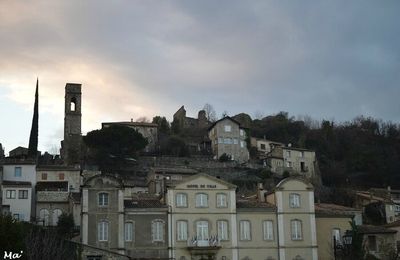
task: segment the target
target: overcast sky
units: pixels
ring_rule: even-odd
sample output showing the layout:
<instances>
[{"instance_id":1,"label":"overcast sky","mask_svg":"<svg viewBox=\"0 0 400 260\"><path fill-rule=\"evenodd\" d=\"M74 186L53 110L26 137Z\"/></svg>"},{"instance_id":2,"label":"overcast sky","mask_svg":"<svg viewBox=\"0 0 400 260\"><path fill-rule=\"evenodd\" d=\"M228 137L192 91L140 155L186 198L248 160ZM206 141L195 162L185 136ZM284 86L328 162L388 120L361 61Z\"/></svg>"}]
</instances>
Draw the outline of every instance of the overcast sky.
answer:
<instances>
[{"instance_id":1,"label":"overcast sky","mask_svg":"<svg viewBox=\"0 0 400 260\"><path fill-rule=\"evenodd\" d=\"M267 115L286 110L291 115L309 115L317 119L334 119L339 122L351 119L358 115L372 116L399 123L400 119L400 1L338 1L263 1L111 1L107 0L32 1L0 0L0 140L7 152L17 146L27 146L31 124L36 76L40 79L40 97L39 149L54 151L63 138L64 88L67 82L82 83L83 101L83 133L101 127L101 122L126 120L163 115L169 119L181 105L185 105L188 116L195 116L205 103L211 103L219 115L226 110L230 116L244 111L252 116L262 113Z\"/></svg>"}]
</instances>

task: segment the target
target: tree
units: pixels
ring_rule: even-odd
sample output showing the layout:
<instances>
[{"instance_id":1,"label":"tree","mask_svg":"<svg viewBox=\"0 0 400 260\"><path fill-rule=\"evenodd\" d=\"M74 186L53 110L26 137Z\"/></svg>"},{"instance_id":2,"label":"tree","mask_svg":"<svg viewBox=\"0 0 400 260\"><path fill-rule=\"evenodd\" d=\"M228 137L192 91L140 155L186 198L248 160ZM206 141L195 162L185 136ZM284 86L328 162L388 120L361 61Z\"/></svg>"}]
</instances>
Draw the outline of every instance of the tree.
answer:
<instances>
[{"instance_id":1,"label":"tree","mask_svg":"<svg viewBox=\"0 0 400 260\"><path fill-rule=\"evenodd\" d=\"M57 225L58 234L62 237L68 238L68 239L72 237L74 228L75 226L74 220L72 214L68 214L63 212L59 217Z\"/></svg>"},{"instance_id":2,"label":"tree","mask_svg":"<svg viewBox=\"0 0 400 260\"><path fill-rule=\"evenodd\" d=\"M89 153L93 158L95 162L99 165L101 170L110 171L119 170L119 168L128 162L137 157L139 151L145 148L148 143L146 139L138 132L134 129L125 126L113 125L112 126L89 132L83 139L89 149Z\"/></svg>"},{"instance_id":3,"label":"tree","mask_svg":"<svg viewBox=\"0 0 400 260\"><path fill-rule=\"evenodd\" d=\"M215 122L216 120L216 112L212 105L208 103L206 103L203 108L203 110L204 110L206 114L206 118L211 122Z\"/></svg>"},{"instance_id":4,"label":"tree","mask_svg":"<svg viewBox=\"0 0 400 260\"><path fill-rule=\"evenodd\" d=\"M167 134L171 133L170 132L170 125L166 118L164 117L158 116L154 116L156 117L153 117L152 123L154 123L158 125L158 129L160 133Z\"/></svg>"},{"instance_id":5,"label":"tree","mask_svg":"<svg viewBox=\"0 0 400 260\"><path fill-rule=\"evenodd\" d=\"M182 138L178 136L174 135L169 137L161 144L161 150L162 154L182 157L189 156L189 150L183 138Z\"/></svg>"}]
</instances>

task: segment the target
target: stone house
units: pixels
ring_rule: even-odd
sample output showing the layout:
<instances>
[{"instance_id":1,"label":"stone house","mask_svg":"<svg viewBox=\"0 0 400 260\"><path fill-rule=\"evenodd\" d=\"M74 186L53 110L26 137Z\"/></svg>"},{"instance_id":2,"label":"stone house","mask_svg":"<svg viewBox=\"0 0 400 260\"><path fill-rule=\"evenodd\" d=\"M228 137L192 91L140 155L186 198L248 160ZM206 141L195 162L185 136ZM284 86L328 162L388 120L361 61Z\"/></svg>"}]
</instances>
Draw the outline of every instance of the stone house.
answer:
<instances>
[{"instance_id":1,"label":"stone house","mask_svg":"<svg viewBox=\"0 0 400 260\"><path fill-rule=\"evenodd\" d=\"M255 147L257 150L258 154L258 158L262 159L266 158L266 155L270 153L276 146L284 146L284 144L282 143L269 140L268 140L264 138L259 138L251 137L251 147Z\"/></svg>"},{"instance_id":2,"label":"stone house","mask_svg":"<svg viewBox=\"0 0 400 260\"><path fill-rule=\"evenodd\" d=\"M213 154L215 159L219 159L223 154L230 156L231 160L234 160L240 163L246 163L249 159L249 153L246 140L247 136L246 132L246 128L241 127L240 123L233 119L227 116L213 123L208 129L208 136L211 141L211 145Z\"/></svg>"},{"instance_id":3,"label":"stone house","mask_svg":"<svg viewBox=\"0 0 400 260\"><path fill-rule=\"evenodd\" d=\"M124 126L132 128L139 132L148 142L147 146L144 148L144 152L149 153L154 153L158 148L158 125L154 123L142 122L133 122L133 120L129 121L119 122L108 122L102 123L102 128L105 128L114 125Z\"/></svg>"},{"instance_id":4,"label":"stone house","mask_svg":"<svg viewBox=\"0 0 400 260\"><path fill-rule=\"evenodd\" d=\"M362 235L363 239L363 247L366 253L374 256L379 259L386 260L394 259L393 255L396 251L396 236L397 230L387 228L383 226L362 225L358 227L358 233Z\"/></svg>"},{"instance_id":5,"label":"stone house","mask_svg":"<svg viewBox=\"0 0 400 260\"><path fill-rule=\"evenodd\" d=\"M395 204L390 197L384 196L379 196L375 195L371 192L365 191L357 191L356 193L355 206L358 208L362 208L365 214L367 208L375 208L376 211L379 212L381 219L383 223L391 223L396 220L395 213Z\"/></svg>"},{"instance_id":6,"label":"stone house","mask_svg":"<svg viewBox=\"0 0 400 260\"><path fill-rule=\"evenodd\" d=\"M74 222L76 226L80 226L80 207L73 206L77 203L77 198L80 197L80 187L81 183L80 169L74 167L59 165L38 165L36 172L37 183L36 188L36 210L37 214L36 218L36 222L45 226L56 226L58 221L59 216L63 213L72 214L74 217Z\"/></svg>"},{"instance_id":7,"label":"stone house","mask_svg":"<svg viewBox=\"0 0 400 260\"><path fill-rule=\"evenodd\" d=\"M275 146L266 156L266 161L272 172L274 172L282 176L284 172L294 173L302 175L309 178L312 178L316 176L317 166L316 156L314 151L305 149L299 148L280 146Z\"/></svg>"}]
</instances>

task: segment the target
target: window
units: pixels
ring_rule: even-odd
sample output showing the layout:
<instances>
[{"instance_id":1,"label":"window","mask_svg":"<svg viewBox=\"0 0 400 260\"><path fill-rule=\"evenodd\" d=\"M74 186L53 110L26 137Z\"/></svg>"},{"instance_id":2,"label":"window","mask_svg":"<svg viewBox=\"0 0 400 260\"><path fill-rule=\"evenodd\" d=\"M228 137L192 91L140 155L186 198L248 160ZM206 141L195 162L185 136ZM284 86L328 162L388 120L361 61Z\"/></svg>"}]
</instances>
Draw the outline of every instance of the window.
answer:
<instances>
[{"instance_id":1,"label":"window","mask_svg":"<svg viewBox=\"0 0 400 260\"><path fill-rule=\"evenodd\" d=\"M221 220L217 221L218 238L221 240L229 240L228 231L228 221L224 220Z\"/></svg>"},{"instance_id":2,"label":"window","mask_svg":"<svg viewBox=\"0 0 400 260\"><path fill-rule=\"evenodd\" d=\"M196 194L196 207L208 207L208 195L203 193L200 193Z\"/></svg>"},{"instance_id":3,"label":"window","mask_svg":"<svg viewBox=\"0 0 400 260\"><path fill-rule=\"evenodd\" d=\"M243 129L240 129L240 136L244 136L245 134Z\"/></svg>"},{"instance_id":4,"label":"window","mask_svg":"<svg viewBox=\"0 0 400 260\"><path fill-rule=\"evenodd\" d=\"M264 144L260 144L260 149L262 150L266 150L266 145Z\"/></svg>"},{"instance_id":5,"label":"window","mask_svg":"<svg viewBox=\"0 0 400 260\"><path fill-rule=\"evenodd\" d=\"M227 207L227 198L226 194L224 194L220 193L222 194L217 194L217 207Z\"/></svg>"},{"instance_id":6,"label":"window","mask_svg":"<svg viewBox=\"0 0 400 260\"><path fill-rule=\"evenodd\" d=\"M232 144L232 139L230 138L224 138L224 144Z\"/></svg>"},{"instance_id":7,"label":"window","mask_svg":"<svg viewBox=\"0 0 400 260\"><path fill-rule=\"evenodd\" d=\"M21 199L28 199L28 190L19 190L19 194L18 198Z\"/></svg>"},{"instance_id":8,"label":"window","mask_svg":"<svg viewBox=\"0 0 400 260\"><path fill-rule=\"evenodd\" d=\"M302 240L302 224L300 220L292 220L291 223L291 236L292 240Z\"/></svg>"},{"instance_id":9,"label":"window","mask_svg":"<svg viewBox=\"0 0 400 260\"><path fill-rule=\"evenodd\" d=\"M233 144L237 145L238 143L238 139L236 138L233 139Z\"/></svg>"},{"instance_id":10,"label":"window","mask_svg":"<svg viewBox=\"0 0 400 260\"><path fill-rule=\"evenodd\" d=\"M300 195L295 193L291 193L289 196L290 207L293 208L299 208L300 206Z\"/></svg>"},{"instance_id":11,"label":"window","mask_svg":"<svg viewBox=\"0 0 400 260\"><path fill-rule=\"evenodd\" d=\"M244 220L242 221L240 221L240 240L251 240L251 232L250 221Z\"/></svg>"},{"instance_id":12,"label":"window","mask_svg":"<svg viewBox=\"0 0 400 260\"><path fill-rule=\"evenodd\" d=\"M341 238L340 229L336 228L335 227L332 231L332 236L334 240L335 238L336 244L341 244Z\"/></svg>"},{"instance_id":13,"label":"window","mask_svg":"<svg viewBox=\"0 0 400 260\"><path fill-rule=\"evenodd\" d=\"M76 99L74 96L71 100L70 105L70 111L75 111L76 109Z\"/></svg>"},{"instance_id":14,"label":"window","mask_svg":"<svg viewBox=\"0 0 400 260\"><path fill-rule=\"evenodd\" d=\"M58 223L59 218L62 213L63 212L59 209L55 209L53 212L53 217L52 215L53 219L53 224L55 227Z\"/></svg>"},{"instance_id":15,"label":"window","mask_svg":"<svg viewBox=\"0 0 400 260\"><path fill-rule=\"evenodd\" d=\"M108 193L99 193L98 197L99 199L98 204L99 202L99 206L108 206Z\"/></svg>"},{"instance_id":16,"label":"window","mask_svg":"<svg viewBox=\"0 0 400 260\"><path fill-rule=\"evenodd\" d=\"M292 162L290 161L286 161L286 167L291 168L292 166Z\"/></svg>"},{"instance_id":17,"label":"window","mask_svg":"<svg viewBox=\"0 0 400 260\"><path fill-rule=\"evenodd\" d=\"M14 170L14 177L21 177L22 175L22 168L20 167L15 167Z\"/></svg>"},{"instance_id":18,"label":"window","mask_svg":"<svg viewBox=\"0 0 400 260\"><path fill-rule=\"evenodd\" d=\"M273 222L270 220L266 220L268 221L263 221L263 236L264 240L273 240Z\"/></svg>"},{"instance_id":19,"label":"window","mask_svg":"<svg viewBox=\"0 0 400 260\"><path fill-rule=\"evenodd\" d=\"M65 177L64 173L59 173L59 180L64 180Z\"/></svg>"},{"instance_id":20,"label":"window","mask_svg":"<svg viewBox=\"0 0 400 260\"><path fill-rule=\"evenodd\" d=\"M177 240L180 241L186 241L188 236L187 231L188 233L188 225L187 221L186 221L181 220L177 221Z\"/></svg>"},{"instance_id":21,"label":"window","mask_svg":"<svg viewBox=\"0 0 400 260\"><path fill-rule=\"evenodd\" d=\"M300 162L301 173L302 172L306 172L307 170L306 165L305 167L305 162Z\"/></svg>"},{"instance_id":22,"label":"window","mask_svg":"<svg viewBox=\"0 0 400 260\"><path fill-rule=\"evenodd\" d=\"M286 157L291 157L291 151L286 151Z\"/></svg>"},{"instance_id":23,"label":"window","mask_svg":"<svg viewBox=\"0 0 400 260\"><path fill-rule=\"evenodd\" d=\"M106 221L102 221L98 223L98 241L108 241L108 237L109 229L108 231L109 225L110 224Z\"/></svg>"},{"instance_id":24,"label":"window","mask_svg":"<svg viewBox=\"0 0 400 260\"><path fill-rule=\"evenodd\" d=\"M187 207L187 195L183 193L177 193L176 198L176 206L179 207Z\"/></svg>"},{"instance_id":25,"label":"window","mask_svg":"<svg viewBox=\"0 0 400 260\"><path fill-rule=\"evenodd\" d=\"M49 211L46 209L40 209L39 214L40 221L42 222L43 226L48 226L49 224Z\"/></svg>"},{"instance_id":26,"label":"window","mask_svg":"<svg viewBox=\"0 0 400 260\"><path fill-rule=\"evenodd\" d=\"M209 237L208 232L208 221L197 221L196 224L196 233L198 241L203 241L208 240Z\"/></svg>"},{"instance_id":27,"label":"window","mask_svg":"<svg viewBox=\"0 0 400 260\"><path fill-rule=\"evenodd\" d=\"M132 241L133 241L134 227L134 223L132 222L126 222L124 228L125 241L129 242Z\"/></svg>"},{"instance_id":28,"label":"window","mask_svg":"<svg viewBox=\"0 0 400 260\"><path fill-rule=\"evenodd\" d=\"M9 199L15 199L16 197L16 191L14 190L6 190L6 198Z\"/></svg>"},{"instance_id":29,"label":"window","mask_svg":"<svg viewBox=\"0 0 400 260\"><path fill-rule=\"evenodd\" d=\"M42 173L42 178L41 176L42 180L47 180L47 173Z\"/></svg>"},{"instance_id":30,"label":"window","mask_svg":"<svg viewBox=\"0 0 400 260\"><path fill-rule=\"evenodd\" d=\"M368 236L368 249L371 251L377 251L377 245L376 236Z\"/></svg>"},{"instance_id":31,"label":"window","mask_svg":"<svg viewBox=\"0 0 400 260\"><path fill-rule=\"evenodd\" d=\"M164 221L160 220L154 220L152 223L152 241L155 242L163 242L164 240Z\"/></svg>"},{"instance_id":32,"label":"window","mask_svg":"<svg viewBox=\"0 0 400 260\"><path fill-rule=\"evenodd\" d=\"M246 145L245 141L240 141L240 144L241 148L245 148L246 146Z\"/></svg>"},{"instance_id":33,"label":"window","mask_svg":"<svg viewBox=\"0 0 400 260\"><path fill-rule=\"evenodd\" d=\"M223 142L223 138L221 137L218 138L218 143L222 144Z\"/></svg>"},{"instance_id":34,"label":"window","mask_svg":"<svg viewBox=\"0 0 400 260\"><path fill-rule=\"evenodd\" d=\"M300 153L300 157L303 158L304 158L305 153L303 152L305 151L301 151Z\"/></svg>"},{"instance_id":35,"label":"window","mask_svg":"<svg viewBox=\"0 0 400 260\"><path fill-rule=\"evenodd\" d=\"M225 132L231 132L231 126L229 125L225 125L224 128Z\"/></svg>"}]
</instances>

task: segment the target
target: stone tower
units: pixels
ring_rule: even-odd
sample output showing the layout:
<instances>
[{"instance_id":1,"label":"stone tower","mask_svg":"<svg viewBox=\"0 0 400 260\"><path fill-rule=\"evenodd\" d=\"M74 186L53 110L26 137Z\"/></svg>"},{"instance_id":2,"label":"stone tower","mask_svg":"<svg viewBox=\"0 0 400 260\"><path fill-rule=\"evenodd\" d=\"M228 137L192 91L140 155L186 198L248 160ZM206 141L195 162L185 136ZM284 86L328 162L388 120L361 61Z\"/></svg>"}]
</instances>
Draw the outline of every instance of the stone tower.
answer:
<instances>
[{"instance_id":1,"label":"stone tower","mask_svg":"<svg viewBox=\"0 0 400 260\"><path fill-rule=\"evenodd\" d=\"M82 118L81 109L82 104L81 101L81 84L67 83L65 89L65 106L64 129L64 139L61 145L61 154L64 164L70 165L79 164L81 157L81 144L82 140L81 131L81 116Z\"/></svg>"}]
</instances>

